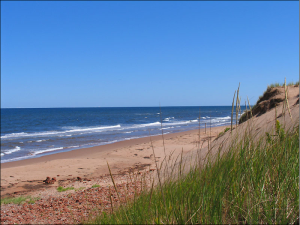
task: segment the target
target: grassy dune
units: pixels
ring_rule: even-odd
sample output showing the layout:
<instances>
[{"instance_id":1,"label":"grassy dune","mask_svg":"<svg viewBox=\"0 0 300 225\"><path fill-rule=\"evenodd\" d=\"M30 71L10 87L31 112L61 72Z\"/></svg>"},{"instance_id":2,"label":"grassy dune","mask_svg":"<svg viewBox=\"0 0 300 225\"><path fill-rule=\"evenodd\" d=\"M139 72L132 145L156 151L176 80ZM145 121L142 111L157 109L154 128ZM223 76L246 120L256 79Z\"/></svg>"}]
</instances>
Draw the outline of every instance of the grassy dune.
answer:
<instances>
[{"instance_id":1,"label":"grassy dune","mask_svg":"<svg viewBox=\"0 0 300 225\"><path fill-rule=\"evenodd\" d=\"M299 126L290 132L286 134L279 123L277 124L276 136L267 135L261 138L258 143L253 143L251 138L246 138L234 146L226 153L219 157L213 162L209 158L206 165L200 165L192 170L186 175L180 176L178 180L166 182L161 186L143 193L136 199L112 214L101 214L93 223L101 224L150 224L154 224L216 223L220 224L229 223L282 223L293 223L297 220L299 213Z\"/></svg>"},{"instance_id":2,"label":"grassy dune","mask_svg":"<svg viewBox=\"0 0 300 225\"><path fill-rule=\"evenodd\" d=\"M208 156L205 161L199 162L186 174L181 173L181 165L177 167L178 172L176 178L168 180L154 187L150 187L141 194L125 205L121 206L111 214L104 213L94 220L89 222L99 224L186 224L203 223L207 224L242 223L249 223L253 224L262 223L294 223L299 221L299 123L295 124L294 129L285 131L278 120L275 129L260 137L258 141L253 138L250 133L245 133L242 139L232 142L229 148L224 152L220 150L214 157ZM248 126L252 125L250 120Z\"/></svg>"}]
</instances>

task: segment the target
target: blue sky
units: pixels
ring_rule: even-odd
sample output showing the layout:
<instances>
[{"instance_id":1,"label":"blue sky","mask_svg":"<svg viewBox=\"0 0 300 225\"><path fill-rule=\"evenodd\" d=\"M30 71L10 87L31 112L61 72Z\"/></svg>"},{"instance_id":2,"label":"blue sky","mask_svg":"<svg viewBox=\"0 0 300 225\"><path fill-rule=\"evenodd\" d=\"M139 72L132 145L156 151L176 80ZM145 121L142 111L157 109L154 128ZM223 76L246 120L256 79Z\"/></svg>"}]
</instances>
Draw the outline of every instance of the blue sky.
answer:
<instances>
[{"instance_id":1,"label":"blue sky","mask_svg":"<svg viewBox=\"0 0 300 225\"><path fill-rule=\"evenodd\" d=\"M254 1L227 2L213 1L169 1L165 2L151 1L114 2L94 1L85 2L79 1L34 1L30 2L12 1L1 1L1 107L74 107L149 106L194 106L231 105L233 95L240 81L241 85L240 91L243 103L248 96L253 105L270 83L283 82L286 76L287 82L299 81L299 1L268 1L264 2Z\"/></svg>"}]
</instances>

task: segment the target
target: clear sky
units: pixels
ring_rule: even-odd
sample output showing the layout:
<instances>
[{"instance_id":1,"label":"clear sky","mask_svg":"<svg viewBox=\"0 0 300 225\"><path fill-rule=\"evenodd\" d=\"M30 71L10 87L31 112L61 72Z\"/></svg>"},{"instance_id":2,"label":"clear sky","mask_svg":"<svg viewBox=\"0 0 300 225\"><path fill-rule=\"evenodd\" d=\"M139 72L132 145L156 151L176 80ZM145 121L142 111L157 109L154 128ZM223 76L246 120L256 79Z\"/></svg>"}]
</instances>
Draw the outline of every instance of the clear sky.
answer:
<instances>
[{"instance_id":1,"label":"clear sky","mask_svg":"<svg viewBox=\"0 0 300 225\"><path fill-rule=\"evenodd\" d=\"M153 1L110 2L98 1L34 1L30 2L16 1L1 1L1 107L79 107L142 106L198 106L231 105L234 92L241 82L240 91L243 103L248 96L253 105L270 83L283 82L285 77L288 82L299 81L299 1L238 1L225 2L217 1L167 1L163 2Z\"/></svg>"}]
</instances>

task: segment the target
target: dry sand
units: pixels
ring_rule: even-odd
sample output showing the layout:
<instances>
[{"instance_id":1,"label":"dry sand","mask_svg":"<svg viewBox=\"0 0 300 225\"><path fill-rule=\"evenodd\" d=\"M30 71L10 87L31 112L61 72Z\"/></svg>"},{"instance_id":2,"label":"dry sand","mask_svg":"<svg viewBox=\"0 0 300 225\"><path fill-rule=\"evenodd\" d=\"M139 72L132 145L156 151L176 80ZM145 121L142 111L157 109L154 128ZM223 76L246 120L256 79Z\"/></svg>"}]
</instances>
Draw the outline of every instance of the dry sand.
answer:
<instances>
[{"instance_id":1,"label":"dry sand","mask_svg":"<svg viewBox=\"0 0 300 225\"><path fill-rule=\"evenodd\" d=\"M101 177L106 177L109 173L107 163L108 161L113 174L123 174L127 171L134 171L155 168L153 149L158 163L162 161L164 157L172 152L173 155L185 154L198 148L199 138L199 130L194 130L183 132L163 135L164 141L161 136L152 136L150 142L150 137L128 140L101 146L94 147L75 150L68 152L54 154L37 158L5 163L1 163L1 197L9 195L30 194L26 192L44 189L50 187L55 188L59 186L61 181L74 181L79 177L92 180ZM201 128L200 135L202 141L211 138L211 140L215 139L219 133L227 127L214 127L210 129L207 127L205 135L205 130ZM51 177L56 177L57 182L48 185L43 183L47 176ZM208 145L206 140L202 147Z\"/></svg>"}]
</instances>

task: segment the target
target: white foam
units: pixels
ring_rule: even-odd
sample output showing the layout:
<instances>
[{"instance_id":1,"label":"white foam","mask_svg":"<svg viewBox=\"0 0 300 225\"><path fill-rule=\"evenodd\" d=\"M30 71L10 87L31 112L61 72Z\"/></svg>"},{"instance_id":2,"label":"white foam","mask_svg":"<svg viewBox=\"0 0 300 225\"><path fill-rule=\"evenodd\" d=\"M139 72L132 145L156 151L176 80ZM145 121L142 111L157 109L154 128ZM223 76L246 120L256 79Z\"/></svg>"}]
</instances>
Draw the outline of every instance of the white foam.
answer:
<instances>
[{"instance_id":1,"label":"white foam","mask_svg":"<svg viewBox=\"0 0 300 225\"><path fill-rule=\"evenodd\" d=\"M18 133L15 133L7 134L3 136L1 136L1 140L2 138L15 137L19 137L23 135L26 135L28 133L22 132Z\"/></svg>"},{"instance_id":2,"label":"white foam","mask_svg":"<svg viewBox=\"0 0 300 225\"><path fill-rule=\"evenodd\" d=\"M57 147L59 148L54 148L43 150L32 152L31 151L32 155L42 154L42 153L54 151L63 149L63 147Z\"/></svg>"},{"instance_id":3,"label":"white foam","mask_svg":"<svg viewBox=\"0 0 300 225\"><path fill-rule=\"evenodd\" d=\"M222 120L229 120L232 118L230 116L222 117L213 117L205 116L207 117L202 117L200 118L209 120L211 117L212 121L213 119Z\"/></svg>"},{"instance_id":4,"label":"white foam","mask_svg":"<svg viewBox=\"0 0 300 225\"><path fill-rule=\"evenodd\" d=\"M119 141L125 140L128 140L141 138L148 137L148 135L146 136L138 136L127 138L125 138ZM151 135L149 136L153 136L155 135Z\"/></svg>"},{"instance_id":5,"label":"white foam","mask_svg":"<svg viewBox=\"0 0 300 225\"><path fill-rule=\"evenodd\" d=\"M10 154L21 150L22 149L18 146L17 146L13 149L4 151L4 154Z\"/></svg>"},{"instance_id":6,"label":"white foam","mask_svg":"<svg viewBox=\"0 0 300 225\"><path fill-rule=\"evenodd\" d=\"M232 118L229 116L225 116L227 117L216 117L216 119L226 120L230 120Z\"/></svg>"},{"instance_id":7,"label":"white foam","mask_svg":"<svg viewBox=\"0 0 300 225\"><path fill-rule=\"evenodd\" d=\"M154 123L140 124L135 125L131 128L139 128L151 126L157 126L161 124L160 122L154 122Z\"/></svg>"},{"instance_id":8,"label":"white foam","mask_svg":"<svg viewBox=\"0 0 300 225\"><path fill-rule=\"evenodd\" d=\"M65 148L76 148L81 147L79 145L77 146L69 146Z\"/></svg>"},{"instance_id":9,"label":"white foam","mask_svg":"<svg viewBox=\"0 0 300 225\"><path fill-rule=\"evenodd\" d=\"M4 156L6 154L2 153L1 152L1 156Z\"/></svg>"},{"instance_id":10,"label":"white foam","mask_svg":"<svg viewBox=\"0 0 300 225\"><path fill-rule=\"evenodd\" d=\"M173 126L187 124L195 122L198 122L198 120L189 120L187 121L182 121L167 123L167 125L169 125Z\"/></svg>"},{"instance_id":11,"label":"white foam","mask_svg":"<svg viewBox=\"0 0 300 225\"><path fill-rule=\"evenodd\" d=\"M167 122L171 120L172 119L174 119L174 117L167 117L169 118L165 118L163 121Z\"/></svg>"},{"instance_id":12,"label":"white foam","mask_svg":"<svg viewBox=\"0 0 300 225\"><path fill-rule=\"evenodd\" d=\"M71 129L63 131L47 131L41 132L27 133L23 132L19 133L15 133L7 134L3 136L1 136L1 139L10 138L30 137L42 136L61 135L61 136L70 135L69 133L83 132L92 131L101 131L107 129L119 128L122 126L120 125L116 125L112 126L105 126L95 127L79 128Z\"/></svg>"},{"instance_id":13,"label":"white foam","mask_svg":"<svg viewBox=\"0 0 300 225\"><path fill-rule=\"evenodd\" d=\"M163 127L162 129L164 130L173 128L175 127ZM160 128L160 130L161 130L161 129Z\"/></svg>"},{"instance_id":14,"label":"white foam","mask_svg":"<svg viewBox=\"0 0 300 225\"><path fill-rule=\"evenodd\" d=\"M90 131L101 130L106 129L119 128L122 126L120 125L114 125L116 126L111 126L99 127L89 128L79 129L75 129L67 131L65 132L75 132Z\"/></svg>"},{"instance_id":15,"label":"white foam","mask_svg":"<svg viewBox=\"0 0 300 225\"><path fill-rule=\"evenodd\" d=\"M226 122L230 121L231 118L229 116L227 117L217 117L213 119L211 119L211 122L214 123L222 122Z\"/></svg>"},{"instance_id":16,"label":"white foam","mask_svg":"<svg viewBox=\"0 0 300 225\"><path fill-rule=\"evenodd\" d=\"M18 157L10 159L4 160L3 161L1 157L1 163L9 162L12 161L16 161L28 158L32 157L30 156L21 156L23 157Z\"/></svg>"}]
</instances>

